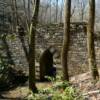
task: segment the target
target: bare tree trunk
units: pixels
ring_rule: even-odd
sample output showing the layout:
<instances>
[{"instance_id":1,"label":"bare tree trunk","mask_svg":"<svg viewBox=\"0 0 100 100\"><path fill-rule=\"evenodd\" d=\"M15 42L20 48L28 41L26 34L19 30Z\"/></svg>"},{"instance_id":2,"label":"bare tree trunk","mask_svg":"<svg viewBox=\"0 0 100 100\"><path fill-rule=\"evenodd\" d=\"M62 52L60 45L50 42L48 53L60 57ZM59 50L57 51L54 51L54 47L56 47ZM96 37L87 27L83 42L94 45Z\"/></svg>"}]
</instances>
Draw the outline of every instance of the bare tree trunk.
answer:
<instances>
[{"instance_id":1,"label":"bare tree trunk","mask_svg":"<svg viewBox=\"0 0 100 100\"><path fill-rule=\"evenodd\" d=\"M84 19L85 7L85 1L83 0L80 2L79 1L80 7L80 21L82 21L83 23Z\"/></svg>"},{"instance_id":2,"label":"bare tree trunk","mask_svg":"<svg viewBox=\"0 0 100 100\"><path fill-rule=\"evenodd\" d=\"M81 2L81 19L83 23L84 17L84 13L85 5L84 7L84 2L85 1Z\"/></svg>"},{"instance_id":3,"label":"bare tree trunk","mask_svg":"<svg viewBox=\"0 0 100 100\"><path fill-rule=\"evenodd\" d=\"M89 0L89 18L87 30L87 41L88 55L88 59L89 67L91 71L92 76L94 80L98 80L99 79L99 75L96 64L95 52L94 43L94 30L95 16L95 0Z\"/></svg>"},{"instance_id":4,"label":"bare tree trunk","mask_svg":"<svg viewBox=\"0 0 100 100\"><path fill-rule=\"evenodd\" d=\"M17 1L16 0L12 1L14 2L14 9L15 17L15 21L14 25L17 26L18 24L18 20L17 7Z\"/></svg>"},{"instance_id":5,"label":"bare tree trunk","mask_svg":"<svg viewBox=\"0 0 100 100\"><path fill-rule=\"evenodd\" d=\"M14 6L14 2L15 1L11 0L11 5L12 17L12 31L13 33L16 29L15 22L16 24L15 17L15 13Z\"/></svg>"},{"instance_id":6,"label":"bare tree trunk","mask_svg":"<svg viewBox=\"0 0 100 100\"><path fill-rule=\"evenodd\" d=\"M30 8L31 0L28 0L28 23L30 27L30 23L31 19L30 20L31 16L30 14L31 14Z\"/></svg>"},{"instance_id":7,"label":"bare tree trunk","mask_svg":"<svg viewBox=\"0 0 100 100\"><path fill-rule=\"evenodd\" d=\"M27 1L23 0L23 5L25 16L26 19L25 19L27 30L28 33L29 31L29 26L27 14L26 7L26 2Z\"/></svg>"},{"instance_id":8,"label":"bare tree trunk","mask_svg":"<svg viewBox=\"0 0 100 100\"><path fill-rule=\"evenodd\" d=\"M64 5L65 3L64 10L65 14L64 15L64 31L63 42L62 55L62 62L63 72L63 76L64 80L65 80L69 81L68 68L68 56L69 46L70 32L70 21L71 7L71 0L65 0L65 1Z\"/></svg>"},{"instance_id":9,"label":"bare tree trunk","mask_svg":"<svg viewBox=\"0 0 100 100\"><path fill-rule=\"evenodd\" d=\"M5 9L3 7L3 27L6 25L5 24ZM3 28L3 30L4 31L6 29Z\"/></svg>"},{"instance_id":10,"label":"bare tree trunk","mask_svg":"<svg viewBox=\"0 0 100 100\"><path fill-rule=\"evenodd\" d=\"M40 16L40 22L43 23L43 8L41 3L40 8L41 9Z\"/></svg>"},{"instance_id":11,"label":"bare tree trunk","mask_svg":"<svg viewBox=\"0 0 100 100\"><path fill-rule=\"evenodd\" d=\"M58 18L58 0L56 0L56 20L55 20L57 24Z\"/></svg>"},{"instance_id":12,"label":"bare tree trunk","mask_svg":"<svg viewBox=\"0 0 100 100\"><path fill-rule=\"evenodd\" d=\"M11 0L11 5L12 17L13 22L12 23L13 27L12 25L12 31L15 32L16 32L16 27L18 24L18 16L17 5L17 1L15 0Z\"/></svg>"},{"instance_id":13,"label":"bare tree trunk","mask_svg":"<svg viewBox=\"0 0 100 100\"><path fill-rule=\"evenodd\" d=\"M49 8L48 4L48 0L46 2L45 14L44 18L45 20L46 25L47 23L47 16L48 6Z\"/></svg>"},{"instance_id":14,"label":"bare tree trunk","mask_svg":"<svg viewBox=\"0 0 100 100\"><path fill-rule=\"evenodd\" d=\"M62 18L63 6L64 1L62 0L61 8L60 13L60 24L62 22Z\"/></svg>"},{"instance_id":15,"label":"bare tree trunk","mask_svg":"<svg viewBox=\"0 0 100 100\"><path fill-rule=\"evenodd\" d=\"M34 92L36 92L35 79L35 40L36 28L38 19L38 15L39 9L40 0L35 0L34 14L32 18L32 22L30 28L30 33L29 46L29 89L33 91Z\"/></svg>"},{"instance_id":16,"label":"bare tree trunk","mask_svg":"<svg viewBox=\"0 0 100 100\"><path fill-rule=\"evenodd\" d=\"M50 24L51 22L51 4L52 0L50 0Z\"/></svg>"}]
</instances>

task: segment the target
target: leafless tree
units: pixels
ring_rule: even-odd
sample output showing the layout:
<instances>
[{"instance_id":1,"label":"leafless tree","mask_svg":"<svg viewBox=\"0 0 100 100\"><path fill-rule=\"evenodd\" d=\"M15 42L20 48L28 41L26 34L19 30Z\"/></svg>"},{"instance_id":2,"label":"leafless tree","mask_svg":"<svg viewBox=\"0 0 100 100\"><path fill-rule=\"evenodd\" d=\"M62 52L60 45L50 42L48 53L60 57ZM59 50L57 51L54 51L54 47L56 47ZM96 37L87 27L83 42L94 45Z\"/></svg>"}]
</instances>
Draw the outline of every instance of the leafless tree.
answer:
<instances>
[{"instance_id":1,"label":"leafless tree","mask_svg":"<svg viewBox=\"0 0 100 100\"><path fill-rule=\"evenodd\" d=\"M36 92L37 88L36 90L35 79L35 40L36 28L38 20L39 7L40 1L41 0L35 0L34 10L34 14L33 15L31 24L30 29L30 33L29 46L29 86L30 90L33 90L31 91Z\"/></svg>"},{"instance_id":2,"label":"leafless tree","mask_svg":"<svg viewBox=\"0 0 100 100\"><path fill-rule=\"evenodd\" d=\"M87 31L87 42L88 56L88 60L89 66L92 76L94 80L99 80L99 75L96 64L95 52L95 48L94 45L95 47L94 42L94 30L95 16L95 0L89 0L89 17Z\"/></svg>"},{"instance_id":3,"label":"leafless tree","mask_svg":"<svg viewBox=\"0 0 100 100\"><path fill-rule=\"evenodd\" d=\"M71 7L71 0L65 0L64 5L65 3L64 8L64 33L63 40L62 53L62 57L61 62L62 60L63 74L64 80L65 80L69 81L68 68L68 54L69 48L69 44L70 40L69 42L70 36L70 21Z\"/></svg>"}]
</instances>

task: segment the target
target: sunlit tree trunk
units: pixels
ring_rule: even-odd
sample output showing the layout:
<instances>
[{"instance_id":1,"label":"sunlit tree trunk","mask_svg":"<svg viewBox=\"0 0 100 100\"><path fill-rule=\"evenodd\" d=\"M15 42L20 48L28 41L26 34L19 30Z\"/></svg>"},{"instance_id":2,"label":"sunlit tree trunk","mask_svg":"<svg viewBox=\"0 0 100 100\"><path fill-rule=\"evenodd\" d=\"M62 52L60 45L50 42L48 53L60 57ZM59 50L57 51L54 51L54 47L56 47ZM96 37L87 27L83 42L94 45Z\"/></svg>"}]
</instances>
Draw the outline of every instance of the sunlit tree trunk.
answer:
<instances>
[{"instance_id":1,"label":"sunlit tree trunk","mask_svg":"<svg viewBox=\"0 0 100 100\"><path fill-rule=\"evenodd\" d=\"M65 3L64 8L64 32L63 41L62 54L62 62L63 72L63 76L64 80L65 80L69 81L68 68L68 54L69 46L70 32L70 21L71 7L71 0L65 0L64 5Z\"/></svg>"},{"instance_id":2,"label":"sunlit tree trunk","mask_svg":"<svg viewBox=\"0 0 100 100\"><path fill-rule=\"evenodd\" d=\"M88 55L88 59L89 67L91 71L92 76L94 80L98 80L99 79L99 75L96 64L95 52L94 41L94 30L95 16L95 0L89 0L89 17L87 31L87 41Z\"/></svg>"},{"instance_id":3,"label":"sunlit tree trunk","mask_svg":"<svg viewBox=\"0 0 100 100\"><path fill-rule=\"evenodd\" d=\"M35 3L34 7L35 5L34 10L34 14L33 15L31 24L30 29L30 33L29 46L29 85L30 91L31 89L34 93L36 91L35 80L35 40L36 28L38 19L38 15L39 9L40 0L35 0Z\"/></svg>"}]
</instances>

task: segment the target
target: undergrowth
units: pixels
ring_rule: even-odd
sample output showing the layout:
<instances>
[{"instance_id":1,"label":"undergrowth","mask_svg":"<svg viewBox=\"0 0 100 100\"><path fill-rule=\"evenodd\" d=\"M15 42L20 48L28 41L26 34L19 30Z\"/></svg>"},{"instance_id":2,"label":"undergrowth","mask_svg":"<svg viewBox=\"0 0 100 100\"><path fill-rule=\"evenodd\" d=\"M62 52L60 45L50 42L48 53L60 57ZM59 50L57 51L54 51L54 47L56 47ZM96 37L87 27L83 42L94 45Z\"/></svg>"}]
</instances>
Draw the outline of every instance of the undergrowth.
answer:
<instances>
[{"instance_id":1,"label":"undergrowth","mask_svg":"<svg viewBox=\"0 0 100 100\"><path fill-rule=\"evenodd\" d=\"M31 95L29 95L27 99L30 100L84 100L83 96L82 98L81 92L72 85L69 83L65 81L61 81L60 77L59 79L58 77L56 80L49 77L48 77L51 81L52 82L52 86L50 87L48 87L44 89L39 89L38 93L31 93Z\"/></svg>"}]
</instances>

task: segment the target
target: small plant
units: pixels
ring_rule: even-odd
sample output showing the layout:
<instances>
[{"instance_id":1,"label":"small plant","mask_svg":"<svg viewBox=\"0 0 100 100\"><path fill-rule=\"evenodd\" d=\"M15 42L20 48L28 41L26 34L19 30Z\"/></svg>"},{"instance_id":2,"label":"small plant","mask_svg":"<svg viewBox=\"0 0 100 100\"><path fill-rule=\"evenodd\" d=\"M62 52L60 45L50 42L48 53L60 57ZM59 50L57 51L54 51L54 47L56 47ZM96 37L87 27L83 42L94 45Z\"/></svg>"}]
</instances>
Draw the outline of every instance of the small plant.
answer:
<instances>
[{"instance_id":1,"label":"small plant","mask_svg":"<svg viewBox=\"0 0 100 100\"><path fill-rule=\"evenodd\" d=\"M52 87L49 87L44 89L40 89L38 93L39 94L30 94L32 95L28 97L28 100L84 100L82 96L83 95L78 94L81 92L79 91L67 82L65 81L61 81L61 79L57 80L58 79L55 80L51 78L48 78L53 81L52 83Z\"/></svg>"},{"instance_id":2,"label":"small plant","mask_svg":"<svg viewBox=\"0 0 100 100\"><path fill-rule=\"evenodd\" d=\"M8 64L1 58L0 59L0 73L2 73L2 72L6 67L7 69Z\"/></svg>"}]
</instances>

